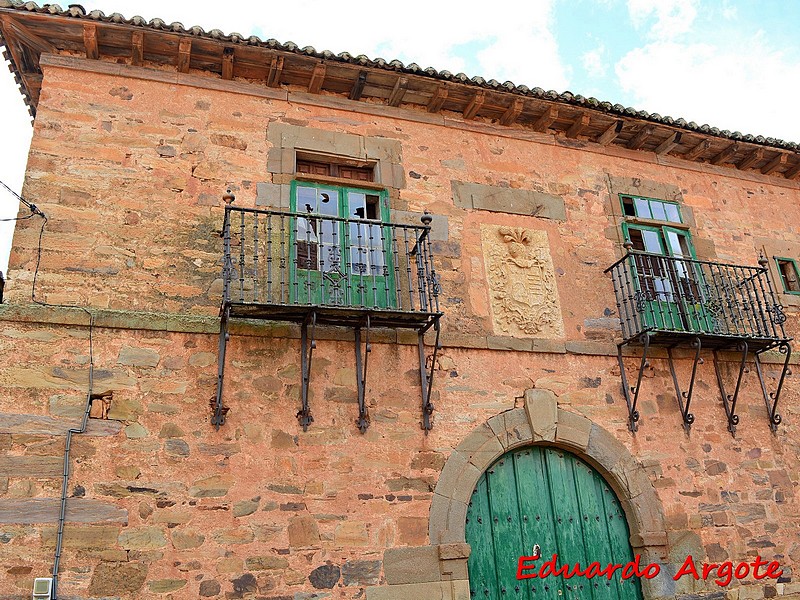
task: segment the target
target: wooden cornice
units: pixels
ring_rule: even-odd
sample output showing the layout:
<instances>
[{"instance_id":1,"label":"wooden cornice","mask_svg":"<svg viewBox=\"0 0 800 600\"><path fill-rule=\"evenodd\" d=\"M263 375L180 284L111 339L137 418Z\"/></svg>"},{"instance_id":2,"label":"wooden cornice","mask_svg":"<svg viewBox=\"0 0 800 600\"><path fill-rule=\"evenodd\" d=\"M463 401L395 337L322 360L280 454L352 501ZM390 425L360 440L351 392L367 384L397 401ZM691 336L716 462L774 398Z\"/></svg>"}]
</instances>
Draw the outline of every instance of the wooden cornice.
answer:
<instances>
[{"instance_id":1,"label":"wooden cornice","mask_svg":"<svg viewBox=\"0 0 800 600\"><path fill-rule=\"evenodd\" d=\"M538 95L528 90L461 80L442 74L409 70L340 56L310 54L288 46L282 47L177 30L156 29L146 25L92 19L11 8L0 8L0 32L30 105L35 111L42 80L37 58L43 53L82 54L91 59L146 67L151 60L160 68L171 64L177 72L198 74L256 85L348 98L355 102L383 103L387 108L400 107L435 114L445 111L467 121L501 127L522 128L557 137L578 138L598 145L677 158L738 170L758 170L773 177L796 178L800 172L800 151L766 141L735 138L712 131L693 129L679 123L656 121L640 115L622 114L616 106L592 104L573 96Z\"/></svg>"}]
</instances>

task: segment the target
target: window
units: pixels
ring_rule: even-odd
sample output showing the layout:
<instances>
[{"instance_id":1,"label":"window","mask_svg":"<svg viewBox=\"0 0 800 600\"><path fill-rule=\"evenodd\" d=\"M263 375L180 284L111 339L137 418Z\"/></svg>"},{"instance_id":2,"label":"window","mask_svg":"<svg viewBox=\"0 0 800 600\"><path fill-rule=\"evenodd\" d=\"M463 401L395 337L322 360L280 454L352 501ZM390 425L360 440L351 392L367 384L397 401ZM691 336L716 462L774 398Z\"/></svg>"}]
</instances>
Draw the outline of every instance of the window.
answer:
<instances>
[{"instance_id":1,"label":"window","mask_svg":"<svg viewBox=\"0 0 800 600\"><path fill-rule=\"evenodd\" d=\"M395 286L391 252L392 248L392 229L385 224L389 221L388 196L387 191L296 180L291 187L291 211L297 214L292 230L292 298L297 303L343 306L364 306L372 308L392 308L395 304Z\"/></svg>"},{"instance_id":2,"label":"window","mask_svg":"<svg viewBox=\"0 0 800 600\"><path fill-rule=\"evenodd\" d=\"M791 294L796 294L800 295L800 278L796 261L794 259L786 258L774 257L777 264L780 278L783 285L784 292Z\"/></svg>"},{"instance_id":3,"label":"window","mask_svg":"<svg viewBox=\"0 0 800 600\"><path fill-rule=\"evenodd\" d=\"M682 223L679 205L677 203L636 196L625 195L621 195L621 199L624 215L627 217L635 217L641 219L649 219L674 223Z\"/></svg>"},{"instance_id":4,"label":"window","mask_svg":"<svg viewBox=\"0 0 800 600\"><path fill-rule=\"evenodd\" d=\"M622 231L625 239L630 241L636 254L632 262L634 285L644 304L643 317L646 325L657 328L678 330L693 329L699 319L707 318L702 308L705 285L701 267L697 262L688 228L682 221L679 205L673 202L622 194L620 197L626 221L622 223Z\"/></svg>"}]
</instances>

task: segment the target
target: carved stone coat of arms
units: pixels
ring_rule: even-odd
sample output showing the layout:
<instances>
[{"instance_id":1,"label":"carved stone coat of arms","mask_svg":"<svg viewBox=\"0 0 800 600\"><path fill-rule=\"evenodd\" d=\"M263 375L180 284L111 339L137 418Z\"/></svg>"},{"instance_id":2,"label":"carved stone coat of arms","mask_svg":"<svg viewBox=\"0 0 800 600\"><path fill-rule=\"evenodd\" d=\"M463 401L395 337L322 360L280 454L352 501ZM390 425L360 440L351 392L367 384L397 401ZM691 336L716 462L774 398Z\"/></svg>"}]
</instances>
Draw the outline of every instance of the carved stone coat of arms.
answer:
<instances>
[{"instance_id":1,"label":"carved stone coat of arms","mask_svg":"<svg viewBox=\"0 0 800 600\"><path fill-rule=\"evenodd\" d=\"M497 332L517 336L529 336L547 338L558 338L564 335L563 324L552 262L546 232L515 227L482 225L481 232L494 325Z\"/></svg>"}]
</instances>

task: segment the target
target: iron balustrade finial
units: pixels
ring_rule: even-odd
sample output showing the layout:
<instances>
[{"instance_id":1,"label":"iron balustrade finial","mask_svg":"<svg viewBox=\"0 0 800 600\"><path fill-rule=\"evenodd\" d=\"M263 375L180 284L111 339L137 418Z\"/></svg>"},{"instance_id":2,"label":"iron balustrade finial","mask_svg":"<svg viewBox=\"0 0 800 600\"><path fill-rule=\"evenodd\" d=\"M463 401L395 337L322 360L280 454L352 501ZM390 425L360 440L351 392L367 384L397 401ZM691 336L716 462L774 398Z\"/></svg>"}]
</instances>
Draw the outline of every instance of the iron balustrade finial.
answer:
<instances>
[{"instance_id":1,"label":"iron balustrade finial","mask_svg":"<svg viewBox=\"0 0 800 600\"><path fill-rule=\"evenodd\" d=\"M224 203L229 206L235 201L235 196L230 189L227 189L226 193L222 196Z\"/></svg>"},{"instance_id":2,"label":"iron balustrade finial","mask_svg":"<svg viewBox=\"0 0 800 600\"><path fill-rule=\"evenodd\" d=\"M758 264L762 267L765 268L768 266L769 262L767 258L765 257L763 253L761 253L758 260Z\"/></svg>"},{"instance_id":3,"label":"iron balustrade finial","mask_svg":"<svg viewBox=\"0 0 800 600\"><path fill-rule=\"evenodd\" d=\"M633 248L633 244L629 238L626 238L623 244L623 248L625 248L627 252L630 252Z\"/></svg>"},{"instance_id":4,"label":"iron balustrade finial","mask_svg":"<svg viewBox=\"0 0 800 600\"><path fill-rule=\"evenodd\" d=\"M423 215L420 219L423 224L423 225L428 226L430 225L433 219L429 211L425 210Z\"/></svg>"}]
</instances>

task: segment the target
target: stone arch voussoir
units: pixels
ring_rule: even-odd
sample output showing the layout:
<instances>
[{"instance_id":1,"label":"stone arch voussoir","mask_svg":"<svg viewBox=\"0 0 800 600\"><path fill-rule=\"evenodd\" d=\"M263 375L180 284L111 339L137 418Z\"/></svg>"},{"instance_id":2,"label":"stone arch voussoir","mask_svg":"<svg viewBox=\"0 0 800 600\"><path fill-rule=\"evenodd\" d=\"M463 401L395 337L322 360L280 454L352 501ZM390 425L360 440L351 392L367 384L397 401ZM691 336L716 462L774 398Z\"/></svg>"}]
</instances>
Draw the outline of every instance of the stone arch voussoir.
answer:
<instances>
[{"instance_id":1,"label":"stone arch voussoir","mask_svg":"<svg viewBox=\"0 0 800 600\"><path fill-rule=\"evenodd\" d=\"M430 544L464 543L467 505L480 476L496 460L506 452L525 445L544 444L563 448L574 453L597 469L614 489L627 515L633 549L654 559L663 558L666 552L666 534L663 508L652 483L644 468L621 442L604 428L584 416L559 408L554 394L547 390L532 389L525 392L525 406L502 413L481 424L465 437L448 458L435 488L429 523Z\"/></svg>"}]
</instances>

